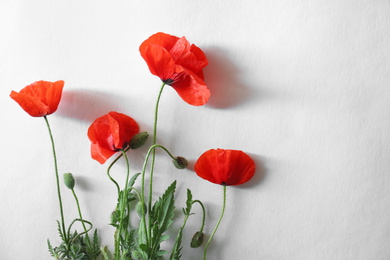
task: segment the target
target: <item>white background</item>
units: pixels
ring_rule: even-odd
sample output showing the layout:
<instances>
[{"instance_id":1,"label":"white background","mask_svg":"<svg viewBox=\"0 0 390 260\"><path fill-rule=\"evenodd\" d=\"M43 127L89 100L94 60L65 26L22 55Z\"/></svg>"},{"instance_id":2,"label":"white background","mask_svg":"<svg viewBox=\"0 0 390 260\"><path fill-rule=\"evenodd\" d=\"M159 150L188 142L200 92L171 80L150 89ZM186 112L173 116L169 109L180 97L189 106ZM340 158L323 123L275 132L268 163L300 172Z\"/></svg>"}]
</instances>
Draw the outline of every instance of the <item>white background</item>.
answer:
<instances>
[{"instance_id":1,"label":"white background","mask_svg":"<svg viewBox=\"0 0 390 260\"><path fill-rule=\"evenodd\" d=\"M185 37L205 51L210 63L205 70L205 81L213 94L206 106L194 107L182 101L173 89L166 87L162 96L159 116L158 141L175 154L187 157L190 161L190 170L177 171L163 152L158 153L154 183L155 199L174 179L178 179L176 232L184 217L179 213L184 205L186 188L190 188L195 198L204 202L208 212L205 233L210 235L219 216L222 204L222 188L201 179L192 171L195 160L206 150L219 147L244 150L255 160L257 168L256 176L246 185L227 188L227 206L225 216L208 251L208 259L216 260L257 259L390 259L390 85L390 0L281 1L185 0L143 1L130 0L100 1L67 0L13 1L0 0L0 116L1 120L0 243L0 259L50 259L46 242L49 237L54 245L59 242L55 220L60 218L56 193L55 178L49 137L43 118L31 118L9 96L11 90L17 91L37 80L65 80L63 97L57 112L49 117L55 139L60 173L71 172L76 176L76 188L85 218L91 220L99 230L102 243L112 250L114 227L108 226L110 213L115 208L115 187L106 176L107 163L103 166L90 158L90 144L86 132L93 120L110 111L122 112L134 118L142 130L152 132L154 107L161 81L150 73L138 50L140 43L158 31ZM61 183L67 225L78 215L71 192ZM191 216L184 234L184 242L188 244L194 232L199 228L201 217L198 207L195 216ZM133 173L140 171L147 148L129 153ZM203 249L192 249L187 246L182 259L198 260L202 258ZM119 182L124 183L125 165L122 160L113 170L113 175ZM163 247L169 250L173 242L167 242Z\"/></svg>"}]
</instances>

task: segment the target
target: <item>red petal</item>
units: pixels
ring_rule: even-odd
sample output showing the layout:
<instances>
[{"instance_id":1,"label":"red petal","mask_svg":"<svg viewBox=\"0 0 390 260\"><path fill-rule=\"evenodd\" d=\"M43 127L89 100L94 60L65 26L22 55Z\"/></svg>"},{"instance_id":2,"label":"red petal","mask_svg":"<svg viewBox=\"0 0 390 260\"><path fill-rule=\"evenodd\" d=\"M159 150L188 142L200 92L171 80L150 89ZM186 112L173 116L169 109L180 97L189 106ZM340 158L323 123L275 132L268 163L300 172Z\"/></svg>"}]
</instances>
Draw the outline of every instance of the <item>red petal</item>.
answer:
<instances>
[{"instance_id":1,"label":"red petal","mask_svg":"<svg viewBox=\"0 0 390 260\"><path fill-rule=\"evenodd\" d=\"M206 152L200 156L195 165L195 170L198 176L211 182L218 184L233 185L237 185L242 184L250 180L253 176L255 172L255 165L252 159L248 155L241 151L237 150L225 150L221 149L213 150L213 149Z\"/></svg>"},{"instance_id":2,"label":"red petal","mask_svg":"<svg viewBox=\"0 0 390 260\"><path fill-rule=\"evenodd\" d=\"M91 157L96 160L101 164L104 164L106 161L108 159L114 154L117 152L101 147L96 143L92 143L91 146Z\"/></svg>"},{"instance_id":3,"label":"red petal","mask_svg":"<svg viewBox=\"0 0 390 260\"><path fill-rule=\"evenodd\" d=\"M194 45L191 46L189 42L188 42L184 36L179 40L178 40L171 50L170 52L176 64L180 65L190 70L196 74L204 68L208 63L205 55L199 48Z\"/></svg>"},{"instance_id":4,"label":"red petal","mask_svg":"<svg viewBox=\"0 0 390 260\"><path fill-rule=\"evenodd\" d=\"M115 151L115 149L113 139L113 135L112 137L109 121L109 115L107 114L101 117L100 117L94 121L91 125L88 130L88 136L91 142L94 144L94 143L99 144L100 147L110 150Z\"/></svg>"},{"instance_id":5,"label":"red petal","mask_svg":"<svg viewBox=\"0 0 390 260\"><path fill-rule=\"evenodd\" d=\"M126 147L134 135L135 135L139 132L139 128L137 123L130 117L126 115L120 113L114 112L110 112L109 115L109 121L111 133L113 137L113 141L115 146L115 148L120 149L126 148Z\"/></svg>"},{"instance_id":6,"label":"red petal","mask_svg":"<svg viewBox=\"0 0 390 260\"><path fill-rule=\"evenodd\" d=\"M61 81L57 81L51 84L50 85L46 92L46 100L48 107L48 114L52 114L53 113L57 110L60 100L61 100L62 92L64 85L64 81L60 80Z\"/></svg>"},{"instance_id":7,"label":"red petal","mask_svg":"<svg viewBox=\"0 0 390 260\"><path fill-rule=\"evenodd\" d=\"M151 36L141 44L139 49L142 57L146 60L146 55L145 55L147 47L150 45L158 45L165 49L169 52L174 45L179 39L178 37L167 34L160 32Z\"/></svg>"},{"instance_id":8,"label":"red petal","mask_svg":"<svg viewBox=\"0 0 390 260\"><path fill-rule=\"evenodd\" d=\"M177 92L184 101L191 105L198 106L204 105L208 100L210 96L210 92L203 80L191 71L184 68L178 65L176 69L181 72L175 74L173 78L174 82L171 85Z\"/></svg>"},{"instance_id":9,"label":"red petal","mask_svg":"<svg viewBox=\"0 0 390 260\"><path fill-rule=\"evenodd\" d=\"M248 155L241 151L237 150L228 150L231 152L226 155L226 159L231 162L228 173L226 185L239 185L244 183L250 180L253 176L255 172L255 166L254 162Z\"/></svg>"},{"instance_id":10,"label":"red petal","mask_svg":"<svg viewBox=\"0 0 390 260\"><path fill-rule=\"evenodd\" d=\"M14 91L12 91L10 95L10 97L16 101L22 108L24 110L31 116L36 117L41 117L46 115L47 113L47 106L41 102L38 98L30 96L24 93L18 93Z\"/></svg>"},{"instance_id":11,"label":"red petal","mask_svg":"<svg viewBox=\"0 0 390 260\"><path fill-rule=\"evenodd\" d=\"M175 70L175 63L173 60L171 55L167 50L160 46L156 45L152 45L148 46L145 52L145 59L152 74L158 76L161 80L165 81L171 78Z\"/></svg>"}]
</instances>

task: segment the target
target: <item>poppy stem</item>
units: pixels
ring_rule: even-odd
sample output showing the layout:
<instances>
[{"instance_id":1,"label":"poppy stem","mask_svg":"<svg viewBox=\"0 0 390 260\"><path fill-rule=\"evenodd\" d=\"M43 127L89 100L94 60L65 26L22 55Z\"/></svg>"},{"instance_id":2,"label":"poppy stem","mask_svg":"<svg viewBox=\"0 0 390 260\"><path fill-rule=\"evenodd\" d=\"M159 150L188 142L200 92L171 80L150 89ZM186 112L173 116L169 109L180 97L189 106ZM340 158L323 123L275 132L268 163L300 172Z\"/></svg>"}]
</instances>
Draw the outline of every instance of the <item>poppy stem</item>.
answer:
<instances>
[{"instance_id":1,"label":"poppy stem","mask_svg":"<svg viewBox=\"0 0 390 260\"><path fill-rule=\"evenodd\" d=\"M117 188L118 196L119 197L120 192L120 188L118 183L112 178L109 172L110 172L110 170L115 163L120 159L118 158L121 158L123 154L122 154L116 158L109 166L107 170L107 174L111 181L115 184Z\"/></svg>"},{"instance_id":2,"label":"poppy stem","mask_svg":"<svg viewBox=\"0 0 390 260\"><path fill-rule=\"evenodd\" d=\"M226 186L227 185L223 184L224 193L223 198L223 206L222 210L221 215L214 230L207 243L204 250L204 256L203 260L206 260L206 253L208 246L212 239L221 221L224 214L226 202Z\"/></svg>"},{"instance_id":3,"label":"poppy stem","mask_svg":"<svg viewBox=\"0 0 390 260\"><path fill-rule=\"evenodd\" d=\"M205 208L202 202L198 200L196 200L192 202L192 204L199 203L201 205L203 213L202 224L199 232L203 232L205 221Z\"/></svg>"},{"instance_id":4,"label":"poppy stem","mask_svg":"<svg viewBox=\"0 0 390 260\"><path fill-rule=\"evenodd\" d=\"M163 83L160 89L156 103L155 110L154 126L153 135L153 145L157 144L156 143L157 137L156 138L157 132L157 127L158 113L159 103L161 96L163 90L166 83ZM149 210L151 209L152 193L153 174L155 161L155 149L153 149L151 166L150 171L149 193L149 201L148 206ZM149 228L148 233L149 231L149 239L151 236L151 223L150 216L149 214L148 220L148 224Z\"/></svg>"},{"instance_id":5,"label":"poppy stem","mask_svg":"<svg viewBox=\"0 0 390 260\"><path fill-rule=\"evenodd\" d=\"M78 199L74 190L73 188L72 191L72 192L76 201L77 206L81 222L85 232L87 232L87 229L84 223L84 222L81 212Z\"/></svg>"},{"instance_id":6,"label":"poppy stem","mask_svg":"<svg viewBox=\"0 0 390 260\"><path fill-rule=\"evenodd\" d=\"M128 158L127 158L125 150L122 150L122 153L126 161L127 169L126 180L125 187L123 191L122 197L122 201L120 211L120 222L118 232L118 242L121 235L121 233L123 226L123 221L125 209L125 205L127 205L127 189L128 185L129 173L130 171ZM116 258L119 260L120 258L120 256L119 241L116 245L116 253L117 251Z\"/></svg>"},{"instance_id":7,"label":"poppy stem","mask_svg":"<svg viewBox=\"0 0 390 260\"><path fill-rule=\"evenodd\" d=\"M149 149L146 155L143 166L142 172L141 191L141 201L143 204L145 200L144 198L145 176L146 166L149 159L151 153L158 147L162 149L173 159L174 157L164 146L157 144L153 144ZM142 209L142 217L145 231L147 230L146 223L144 208L143 206ZM149 198L149 206L149 210L151 210L151 201ZM148 239L148 235L146 238L146 242L149 243ZM151 198L151 195L148 197ZM150 230L150 225L149 228Z\"/></svg>"},{"instance_id":8,"label":"poppy stem","mask_svg":"<svg viewBox=\"0 0 390 260\"><path fill-rule=\"evenodd\" d=\"M63 236L67 244L68 240L64 222L64 218L62 202L61 197L59 181L58 171L56 155L54 141L51 130L48 120L46 116L44 116L45 121L48 129L52 145L52 149L53 153L55 170L57 186L57 190L60 208L61 218L61 222L63 231Z\"/></svg>"}]
</instances>

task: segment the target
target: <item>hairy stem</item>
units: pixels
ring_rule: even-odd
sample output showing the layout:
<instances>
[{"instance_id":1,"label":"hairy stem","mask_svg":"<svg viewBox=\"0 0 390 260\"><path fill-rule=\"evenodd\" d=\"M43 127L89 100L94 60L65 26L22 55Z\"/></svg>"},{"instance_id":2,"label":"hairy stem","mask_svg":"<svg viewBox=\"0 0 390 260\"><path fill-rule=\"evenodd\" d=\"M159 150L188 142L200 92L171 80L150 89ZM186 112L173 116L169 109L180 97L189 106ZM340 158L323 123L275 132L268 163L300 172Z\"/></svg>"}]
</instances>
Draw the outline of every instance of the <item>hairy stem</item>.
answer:
<instances>
[{"instance_id":1,"label":"hairy stem","mask_svg":"<svg viewBox=\"0 0 390 260\"><path fill-rule=\"evenodd\" d=\"M221 215L214 230L207 243L204 250L204 256L203 260L206 260L206 254L208 246L210 243L216 231L217 230L220 223L224 214L226 202L226 185L223 185L224 194L223 195L223 206L222 210Z\"/></svg>"},{"instance_id":2,"label":"hairy stem","mask_svg":"<svg viewBox=\"0 0 390 260\"><path fill-rule=\"evenodd\" d=\"M163 149L173 160L174 156L163 146L158 144L153 144L149 149L145 158L142 171L141 191L141 201L143 204L145 200L144 196L145 178L146 166L149 159L150 155L157 147ZM142 207L142 216L145 230L147 230L146 225L144 207ZM149 213L151 209L151 200L149 197ZM148 238L148 236L149 238L151 233L149 234L147 234L147 243L149 243ZM149 224L149 228L150 230L150 226Z\"/></svg>"},{"instance_id":3,"label":"hairy stem","mask_svg":"<svg viewBox=\"0 0 390 260\"><path fill-rule=\"evenodd\" d=\"M76 201L77 206L79 215L81 220L82 224L83 227L85 232L87 232L87 229L84 223L83 216L82 218L81 210L80 208L78 199L74 190L73 188L72 191L72 192Z\"/></svg>"},{"instance_id":4,"label":"hairy stem","mask_svg":"<svg viewBox=\"0 0 390 260\"><path fill-rule=\"evenodd\" d=\"M52 145L52 149L53 153L55 170L57 187L58 198L59 202L61 217L61 223L63 231L63 235L66 243L68 242L67 233L66 233L64 217L63 210L61 195L60 190L59 180L58 171L56 154L55 149L54 141L51 130L48 120L46 116L44 116L45 121L48 129Z\"/></svg>"},{"instance_id":5,"label":"hairy stem","mask_svg":"<svg viewBox=\"0 0 390 260\"><path fill-rule=\"evenodd\" d=\"M153 145L157 144L156 143L157 137L157 127L158 113L159 103L163 89L164 89L165 83L163 83L159 92L158 97L156 102L155 111L154 125L153 138ZM155 161L155 150L153 149L151 166L150 171L149 193L149 200L148 207L150 210L151 206L152 196L153 174ZM149 234L149 239L151 236L151 221L150 216L149 214L148 220L148 224L149 228L148 232Z\"/></svg>"},{"instance_id":6,"label":"hairy stem","mask_svg":"<svg viewBox=\"0 0 390 260\"><path fill-rule=\"evenodd\" d=\"M121 207L120 212L120 222L118 232L118 242L119 240L119 236L121 236L121 232L123 227L123 221L125 209L125 204L127 204L127 191L129 175L130 170L129 167L129 162L124 149L123 151L122 149L122 153L125 158L127 167L126 181L124 190L123 190ZM117 251L116 258L119 260L120 258L119 242L117 243L116 244L116 253Z\"/></svg>"},{"instance_id":7,"label":"hairy stem","mask_svg":"<svg viewBox=\"0 0 390 260\"><path fill-rule=\"evenodd\" d=\"M202 224L199 232L203 232L205 221L205 208L202 202L198 200L196 200L192 202L192 204L197 203L199 203L201 205L203 213Z\"/></svg>"}]
</instances>

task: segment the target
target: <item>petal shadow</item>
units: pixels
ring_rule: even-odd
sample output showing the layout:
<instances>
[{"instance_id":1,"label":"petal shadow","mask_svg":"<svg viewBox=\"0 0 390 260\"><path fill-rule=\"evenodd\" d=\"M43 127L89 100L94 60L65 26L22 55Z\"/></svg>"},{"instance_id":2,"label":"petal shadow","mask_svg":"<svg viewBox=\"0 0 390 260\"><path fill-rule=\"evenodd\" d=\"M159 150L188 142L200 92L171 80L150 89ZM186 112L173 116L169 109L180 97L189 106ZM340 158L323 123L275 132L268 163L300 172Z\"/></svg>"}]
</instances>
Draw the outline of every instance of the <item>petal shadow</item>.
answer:
<instances>
[{"instance_id":1,"label":"petal shadow","mask_svg":"<svg viewBox=\"0 0 390 260\"><path fill-rule=\"evenodd\" d=\"M208 66L204 69L205 81L211 93L210 99L207 103L210 107L219 108L225 108L234 106L240 104L250 96L251 96L251 91L249 87L239 81L238 76L240 72L234 63L229 60L226 51L216 48L214 49L206 49L205 53L209 62Z\"/></svg>"},{"instance_id":2,"label":"petal shadow","mask_svg":"<svg viewBox=\"0 0 390 260\"><path fill-rule=\"evenodd\" d=\"M116 111L121 110L118 100L119 98L104 92L94 92L87 90L73 90L69 91L64 91L62 97L61 103L59 108L57 112L62 116L66 117L73 118L83 121L92 122L97 118L111 111Z\"/></svg>"}]
</instances>

